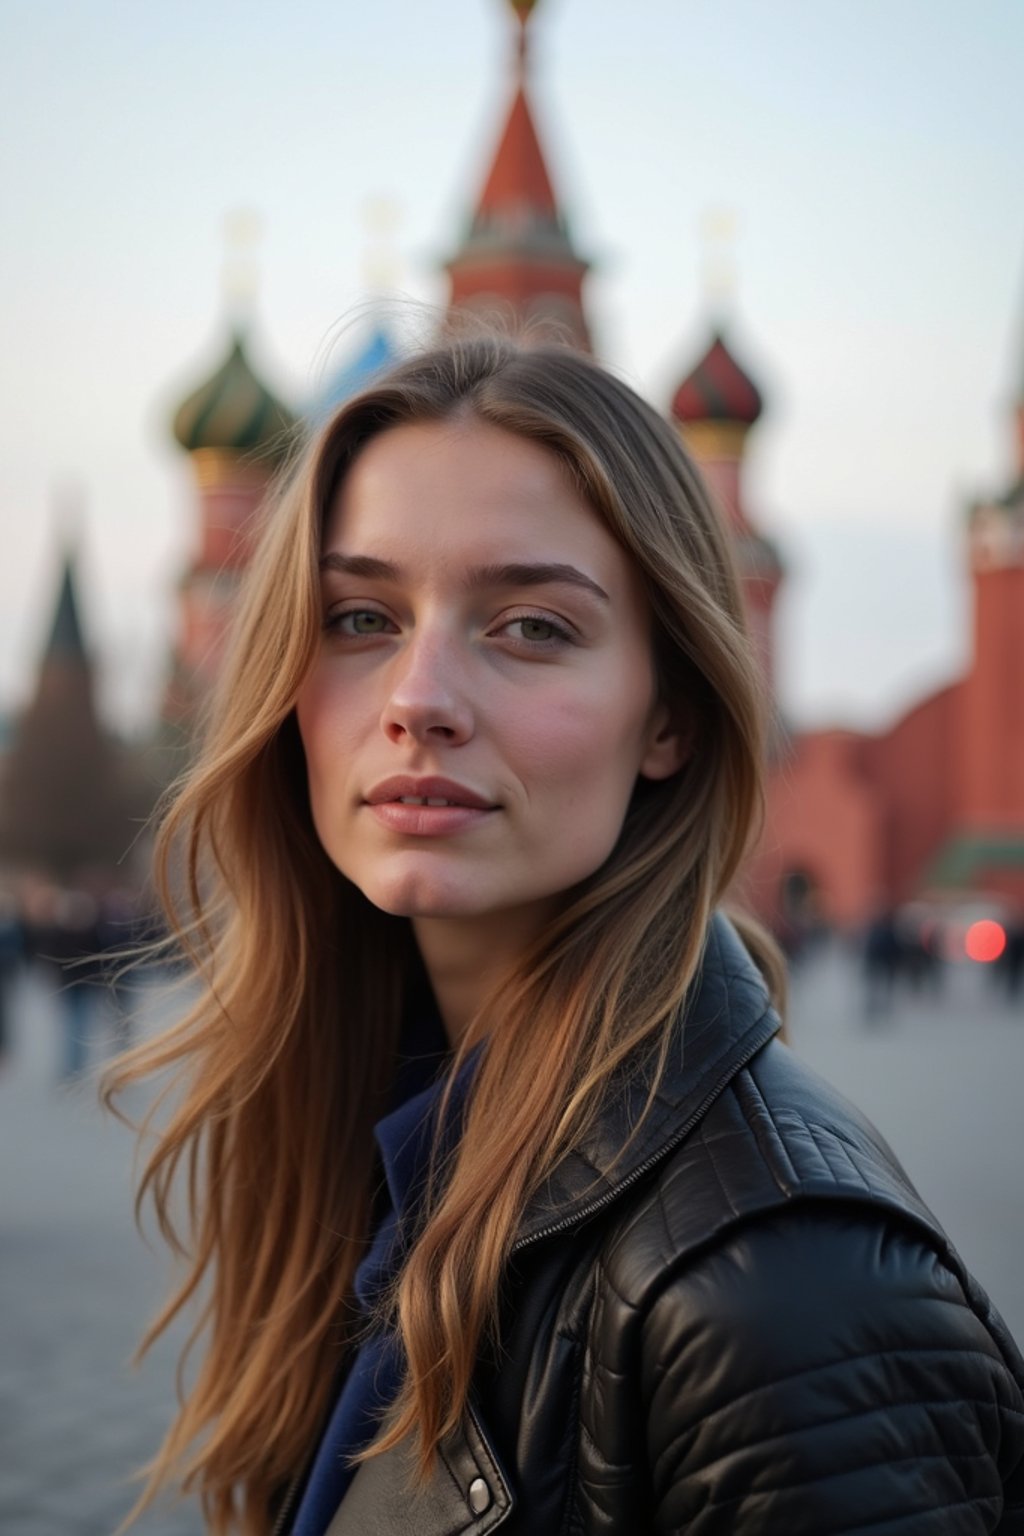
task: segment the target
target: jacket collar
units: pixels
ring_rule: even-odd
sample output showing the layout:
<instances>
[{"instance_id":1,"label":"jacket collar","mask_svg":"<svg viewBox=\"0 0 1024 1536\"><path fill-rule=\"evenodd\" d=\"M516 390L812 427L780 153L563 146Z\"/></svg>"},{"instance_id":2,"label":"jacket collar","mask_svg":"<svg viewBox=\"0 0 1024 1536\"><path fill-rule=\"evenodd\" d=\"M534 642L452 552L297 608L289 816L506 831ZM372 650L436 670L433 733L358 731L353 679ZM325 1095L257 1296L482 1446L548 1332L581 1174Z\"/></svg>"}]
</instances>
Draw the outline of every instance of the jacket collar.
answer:
<instances>
[{"instance_id":1,"label":"jacket collar","mask_svg":"<svg viewBox=\"0 0 1024 1536\"><path fill-rule=\"evenodd\" d=\"M728 919L716 912L709 926L702 963L676 1030L666 1067L647 1115L643 1114L652 1081L648 1072L633 1072L625 1078L620 1092L610 1096L578 1148L565 1157L527 1205L514 1246L516 1250L573 1226L612 1201L674 1149L692 1130L743 1065L778 1031L781 1022L772 1008L763 979Z\"/></svg>"}]
</instances>

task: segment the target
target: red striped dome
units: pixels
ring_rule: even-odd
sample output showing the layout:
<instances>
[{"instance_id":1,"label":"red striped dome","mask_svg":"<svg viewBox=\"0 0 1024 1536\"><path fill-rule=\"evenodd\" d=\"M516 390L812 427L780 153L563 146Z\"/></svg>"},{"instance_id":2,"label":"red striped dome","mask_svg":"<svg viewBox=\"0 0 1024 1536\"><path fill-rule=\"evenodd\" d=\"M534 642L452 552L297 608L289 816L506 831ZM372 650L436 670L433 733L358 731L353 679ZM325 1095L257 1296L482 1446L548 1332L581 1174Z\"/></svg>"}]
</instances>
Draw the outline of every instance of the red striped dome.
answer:
<instances>
[{"instance_id":1,"label":"red striped dome","mask_svg":"<svg viewBox=\"0 0 1024 1536\"><path fill-rule=\"evenodd\" d=\"M756 386L739 365L727 347L720 333L715 332L708 350L679 386L672 401L671 414L678 422L717 421L751 425L760 417L763 406L762 398Z\"/></svg>"}]
</instances>

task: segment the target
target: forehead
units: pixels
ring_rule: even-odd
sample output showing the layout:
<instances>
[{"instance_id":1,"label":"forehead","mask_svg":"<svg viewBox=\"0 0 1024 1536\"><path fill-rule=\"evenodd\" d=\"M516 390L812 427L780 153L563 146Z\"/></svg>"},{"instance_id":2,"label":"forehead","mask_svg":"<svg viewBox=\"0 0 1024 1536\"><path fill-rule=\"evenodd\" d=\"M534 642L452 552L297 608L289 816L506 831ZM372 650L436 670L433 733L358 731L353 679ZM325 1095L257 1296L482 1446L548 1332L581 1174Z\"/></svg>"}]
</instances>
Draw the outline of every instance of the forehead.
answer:
<instances>
[{"instance_id":1,"label":"forehead","mask_svg":"<svg viewBox=\"0 0 1024 1536\"><path fill-rule=\"evenodd\" d=\"M328 508L324 529L323 551L338 549L348 554L366 554L406 564L412 559L485 561L539 559L583 562L593 575L633 586L632 562L575 484L557 456L544 446L473 418L439 423L414 423L392 428L372 439L357 456Z\"/></svg>"}]
</instances>

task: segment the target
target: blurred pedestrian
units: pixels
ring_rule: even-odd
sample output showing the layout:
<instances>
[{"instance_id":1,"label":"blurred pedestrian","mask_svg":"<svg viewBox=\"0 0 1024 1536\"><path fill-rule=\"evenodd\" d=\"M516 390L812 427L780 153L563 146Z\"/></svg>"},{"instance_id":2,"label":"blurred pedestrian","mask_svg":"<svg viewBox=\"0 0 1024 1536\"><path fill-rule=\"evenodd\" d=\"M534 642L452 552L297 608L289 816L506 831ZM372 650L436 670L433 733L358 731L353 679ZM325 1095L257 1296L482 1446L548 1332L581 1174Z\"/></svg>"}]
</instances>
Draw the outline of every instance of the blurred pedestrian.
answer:
<instances>
[{"instance_id":1,"label":"blurred pedestrian","mask_svg":"<svg viewBox=\"0 0 1024 1536\"><path fill-rule=\"evenodd\" d=\"M1012 1000L1019 998L1024 982L1024 916L1015 912L1006 922L1006 945L1000 960L1001 973L1007 996Z\"/></svg>"},{"instance_id":2,"label":"blurred pedestrian","mask_svg":"<svg viewBox=\"0 0 1024 1536\"><path fill-rule=\"evenodd\" d=\"M15 976L25 954L25 938L17 901L12 893L0 890L0 1066L5 1061L11 1048L10 999Z\"/></svg>"},{"instance_id":3,"label":"blurred pedestrian","mask_svg":"<svg viewBox=\"0 0 1024 1536\"><path fill-rule=\"evenodd\" d=\"M876 1019L890 1012L897 979L900 973L903 950L894 909L884 909L870 921L864 940L863 951L863 966L865 981L865 1012L868 1019Z\"/></svg>"},{"instance_id":4,"label":"blurred pedestrian","mask_svg":"<svg viewBox=\"0 0 1024 1536\"><path fill-rule=\"evenodd\" d=\"M97 1023L98 988L104 970L99 951L98 906L95 898L84 890L55 888L36 893L33 941L36 965L51 986L57 1010L61 1036L59 1077L68 1083L80 1077L88 1067Z\"/></svg>"}]
</instances>

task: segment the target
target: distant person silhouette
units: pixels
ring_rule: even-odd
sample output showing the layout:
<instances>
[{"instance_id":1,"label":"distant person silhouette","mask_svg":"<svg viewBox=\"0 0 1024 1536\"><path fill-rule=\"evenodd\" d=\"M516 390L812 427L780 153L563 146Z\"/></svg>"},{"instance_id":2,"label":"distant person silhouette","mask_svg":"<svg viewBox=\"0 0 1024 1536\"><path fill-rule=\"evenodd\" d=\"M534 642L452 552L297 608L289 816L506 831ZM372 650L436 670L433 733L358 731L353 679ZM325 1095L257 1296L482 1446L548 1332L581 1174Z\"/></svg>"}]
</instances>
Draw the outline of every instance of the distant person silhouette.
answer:
<instances>
[{"instance_id":1,"label":"distant person silhouette","mask_svg":"<svg viewBox=\"0 0 1024 1536\"><path fill-rule=\"evenodd\" d=\"M24 955L24 933L16 902L12 896L5 892L0 894L0 1065L4 1062L9 1053L11 1040L9 1022L9 1013L11 984Z\"/></svg>"},{"instance_id":2,"label":"distant person silhouette","mask_svg":"<svg viewBox=\"0 0 1024 1536\"><path fill-rule=\"evenodd\" d=\"M870 1020L889 1012L896 979L900 965L902 947L894 910L886 910L877 915L868 927L864 943L865 997L865 1013Z\"/></svg>"},{"instance_id":3,"label":"distant person silhouette","mask_svg":"<svg viewBox=\"0 0 1024 1536\"><path fill-rule=\"evenodd\" d=\"M86 892L78 890L52 890L41 894L37 900L33 947L37 965L46 973L55 989L62 1034L60 1077L69 1082L82 1075L88 1065L95 1019L96 999L95 985L102 967L99 951L98 908L95 899Z\"/></svg>"}]
</instances>

